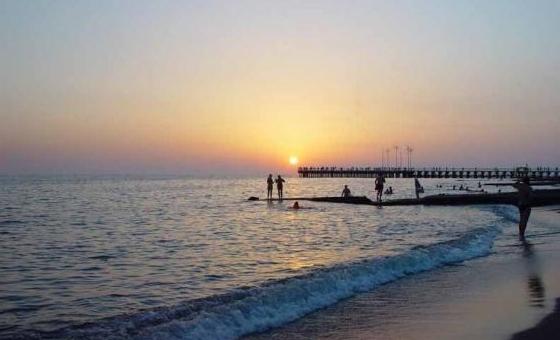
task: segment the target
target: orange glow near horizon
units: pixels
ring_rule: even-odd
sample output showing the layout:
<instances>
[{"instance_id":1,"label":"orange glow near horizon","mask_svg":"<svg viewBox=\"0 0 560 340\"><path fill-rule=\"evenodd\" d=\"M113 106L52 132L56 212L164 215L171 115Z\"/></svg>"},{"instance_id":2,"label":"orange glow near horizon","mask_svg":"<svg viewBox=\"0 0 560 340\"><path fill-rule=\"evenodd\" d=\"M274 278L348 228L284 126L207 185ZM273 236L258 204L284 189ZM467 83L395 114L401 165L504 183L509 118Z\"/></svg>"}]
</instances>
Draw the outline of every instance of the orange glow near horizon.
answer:
<instances>
[{"instance_id":1,"label":"orange glow near horizon","mask_svg":"<svg viewBox=\"0 0 560 340\"><path fill-rule=\"evenodd\" d=\"M426 4L422 15L398 2L369 2L359 5L342 2L300 5L289 2L256 2L195 5L189 2L153 3L132 2L118 6L122 12L103 5L86 4L47 6L31 3L19 6L17 1L7 5L11 10L0 11L0 29L17 34L3 44L5 56L0 62L3 78L0 136L0 173L56 171L78 172L174 171L181 173L259 173L273 171L293 173L296 166L380 166L382 151L395 145L414 147L413 165L440 166L558 165L560 149L556 147L560 128L559 105L558 49L551 48L549 36L558 29L557 11L534 5L531 13L542 15L542 20L532 21L521 4L512 4L512 10L520 10L518 20L491 2L477 4L488 15L472 18L469 4ZM44 19L37 21L32 13L42 13ZM389 163L394 164L393 151Z\"/></svg>"}]
</instances>

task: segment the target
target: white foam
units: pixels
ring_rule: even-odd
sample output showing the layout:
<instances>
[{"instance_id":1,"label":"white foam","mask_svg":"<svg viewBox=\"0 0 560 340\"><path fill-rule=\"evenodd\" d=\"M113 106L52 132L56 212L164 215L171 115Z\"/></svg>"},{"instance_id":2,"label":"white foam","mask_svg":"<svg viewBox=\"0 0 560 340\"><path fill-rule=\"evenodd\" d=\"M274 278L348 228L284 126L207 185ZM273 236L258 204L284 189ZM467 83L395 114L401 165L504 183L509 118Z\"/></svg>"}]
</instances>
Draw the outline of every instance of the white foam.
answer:
<instances>
[{"instance_id":1,"label":"white foam","mask_svg":"<svg viewBox=\"0 0 560 340\"><path fill-rule=\"evenodd\" d=\"M284 280L251 290L223 304L212 304L184 318L174 318L166 322L144 328L133 337L146 339L233 339L243 335L268 329L294 320L306 314L329 305L360 292L368 291L380 285L408 275L486 255L490 252L495 238L500 231L496 226L476 229L455 240L423 247L418 247L400 255L337 266L316 271L307 275Z\"/></svg>"}]
</instances>

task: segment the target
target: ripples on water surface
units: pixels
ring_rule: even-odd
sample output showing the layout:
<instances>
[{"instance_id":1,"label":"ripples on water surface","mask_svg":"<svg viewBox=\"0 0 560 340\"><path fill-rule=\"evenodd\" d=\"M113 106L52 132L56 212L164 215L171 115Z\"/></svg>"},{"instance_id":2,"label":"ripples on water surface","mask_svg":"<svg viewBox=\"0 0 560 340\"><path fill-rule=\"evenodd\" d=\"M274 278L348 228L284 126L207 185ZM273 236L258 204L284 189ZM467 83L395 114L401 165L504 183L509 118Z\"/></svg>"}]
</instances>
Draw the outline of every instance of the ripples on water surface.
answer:
<instances>
[{"instance_id":1,"label":"ripples on water surface","mask_svg":"<svg viewBox=\"0 0 560 340\"><path fill-rule=\"evenodd\" d=\"M72 177L0 177L0 337L31 329L47 331L109 317L162 307L176 306L190 300L225 294L241 287L252 287L342 264L401 254L415 247L456 239L469 231L498 224L498 217L490 210L468 207L389 207L383 208L310 202L299 202L310 209L296 211L289 209L290 203L247 202L249 196L266 196L264 179L237 179L209 180L170 178L163 179ZM372 196L373 179L300 179L294 178L287 181L285 196L339 196L344 184L349 184L354 194ZM413 180L389 179L387 185L393 186L396 192L392 198L413 197ZM427 194L442 192L452 187L453 180L424 180ZM476 182L464 182L473 187Z\"/></svg>"}]
</instances>

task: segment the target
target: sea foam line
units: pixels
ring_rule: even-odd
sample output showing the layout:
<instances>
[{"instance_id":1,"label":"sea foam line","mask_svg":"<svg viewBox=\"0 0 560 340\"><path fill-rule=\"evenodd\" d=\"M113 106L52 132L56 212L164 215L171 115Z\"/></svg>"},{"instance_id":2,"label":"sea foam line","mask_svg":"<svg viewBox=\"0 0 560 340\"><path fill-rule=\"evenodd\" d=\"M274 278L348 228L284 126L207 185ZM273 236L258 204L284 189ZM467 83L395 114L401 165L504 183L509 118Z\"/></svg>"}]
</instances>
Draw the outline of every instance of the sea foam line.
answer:
<instances>
[{"instance_id":1,"label":"sea foam line","mask_svg":"<svg viewBox=\"0 0 560 340\"><path fill-rule=\"evenodd\" d=\"M173 319L168 322L145 328L133 337L143 339L233 339L247 334L266 330L297 319L313 311L335 303L340 300L408 275L486 255L491 251L494 240L500 231L498 227L488 227L473 230L455 240L414 248L403 254L322 269L303 276L283 280L277 283L253 289L240 299L201 310L196 316L190 315L188 319Z\"/></svg>"},{"instance_id":2,"label":"sea foam line","mask_svg":"<svg viewBox=\"0 0 560 340\"><path fill-rule=\"evenodd\" d=\"M167 307L104 319L79 326L73 326L50 332L19 334L25 338L57 339L68 338L101 339L233 339L244 335L269 329L297 319L311 312L335 303L358 293L368 291L378 286L409 275L490 254L495 239L502 229L499 225L475 229L454 240L414 248L402 254L352 263L347 263L316 270L304 275L270 282L258 287L242 288L230 293L191 301L171 307ZM511 222L516 211L510 207L493 206L489 209L501 217L503 222Z\"/></svg>"}]
</instances>

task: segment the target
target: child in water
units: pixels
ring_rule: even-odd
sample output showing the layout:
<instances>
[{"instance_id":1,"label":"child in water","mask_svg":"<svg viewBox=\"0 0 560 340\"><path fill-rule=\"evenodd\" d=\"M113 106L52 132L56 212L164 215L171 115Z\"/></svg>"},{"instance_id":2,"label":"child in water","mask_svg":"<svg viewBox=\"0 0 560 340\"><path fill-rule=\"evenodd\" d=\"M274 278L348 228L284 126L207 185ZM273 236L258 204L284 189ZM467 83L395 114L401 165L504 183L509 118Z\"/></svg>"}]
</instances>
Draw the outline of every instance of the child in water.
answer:
<instances>
[{"instance_id":1,"label":"child in water","mask_svg":"<svg viewBox=\"0 0 560 340\"><path fill-rule=\"evenodd\" d=\"M299 204L296 200L292 206L291 209L297 210L301 210L306 209L304 210L310 209L314 209L311 207L306 207L299 205Z\"/></svg>"}]
</instances>

